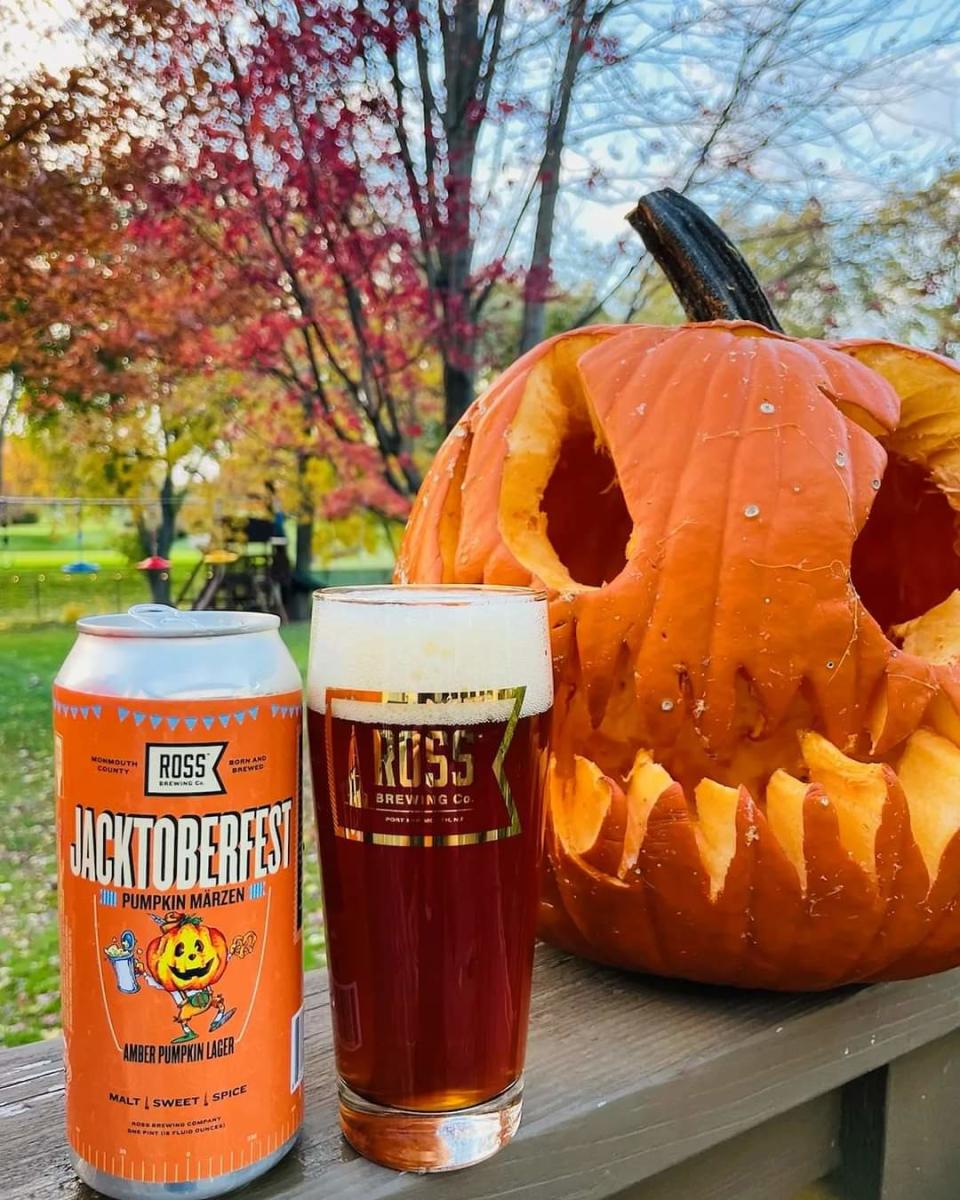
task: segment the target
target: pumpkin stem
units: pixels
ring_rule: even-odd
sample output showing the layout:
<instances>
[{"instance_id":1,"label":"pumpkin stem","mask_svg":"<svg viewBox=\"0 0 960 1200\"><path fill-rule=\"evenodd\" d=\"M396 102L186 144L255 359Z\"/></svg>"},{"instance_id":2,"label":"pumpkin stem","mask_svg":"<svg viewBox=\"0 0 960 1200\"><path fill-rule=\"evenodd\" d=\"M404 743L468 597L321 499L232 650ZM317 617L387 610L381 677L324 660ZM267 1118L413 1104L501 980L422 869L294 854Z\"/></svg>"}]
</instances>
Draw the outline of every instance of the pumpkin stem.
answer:
<instances>
[{"instance_id":1,"label":"pumpkin stem","mask_svg":"<svg viewBox=\"0 0 960 1200\"><path fill-rule=\"evenodd\" d=\"M667 277L687 315L692 321L749 320L779 333L783 330L755 275L732 241L706 213L690 200L670 188L645 194L627 218Z\"/></svg>"}]
</instances>

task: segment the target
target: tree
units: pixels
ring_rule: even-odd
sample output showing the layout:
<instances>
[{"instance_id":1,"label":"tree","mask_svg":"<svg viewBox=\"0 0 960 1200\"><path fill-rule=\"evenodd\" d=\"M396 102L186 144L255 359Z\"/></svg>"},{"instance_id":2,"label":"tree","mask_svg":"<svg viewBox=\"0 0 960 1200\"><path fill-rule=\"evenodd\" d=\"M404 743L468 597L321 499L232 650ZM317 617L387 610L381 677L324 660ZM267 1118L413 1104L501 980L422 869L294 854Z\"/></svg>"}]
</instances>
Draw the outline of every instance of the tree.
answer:
<instances>
[{"instance_id":1,"label":"tree","mask_svg":"<svg viewBox=\"0 0 960 1200\"><path fill-rule=\"evenodd\" d=\"M596 79L587 81L595 90L572 137L578 141L609 136L608 167L593 190L606 200L632 205L638 192L667 184L750 228L777 226L788 239L810 205L831 209L831 222L851 228L892 187L914 188L918 177L934 172L951 139L914 115L938 96L947 50L956 46L960 35L960 9L945 10L936 0L907 9L893 0L764 0L759 4L728 0L683 31L684 57L677 60L677 42L653 43L649 50L666 68L683 69L689 88L668 80L649 84L640 73L620 72L617 98ZM578 316L578 325L590 322L604 305L623 320L636 316L654 270L634 238L623 236L608 248L608 282ZM619 25L612 29L624 43L629 37Z\"/></svg>"},{"instance_id":2,"label":"tree","mask_svg":"<svg viewBox=\"0 0 960 1200\"><path fill-rule=\"evenodd\" d=\"M361 44L368 28L362 15L341 5L309 2L282 10L269 5L216 3L161 6L151 60L137 43L129 61L152 66L154 139L149 176L139 187L129 235L188 274L193 294L181 297L205 336L190 328L182 346L167 342L167 354L194 357L199 345L207 366L246 369L279 383L299 414L297 569L309 578L314 518L308 475L312 458L335 455L350 479L362 469L372 495L384 484L407 504L421 481L411 445L416 435L412 390L432 325L429 303L409 247L408 231L391 210L390 184L383 153L373 140L380 100L357 94Z\"/></svg>"},{"instance_id":3,"label":"tree","mask_svg":"<svg viewBox=\"0 0 960 1200\"><path fill-rule=\"evenodd\" d=\"M121 404L62 405L34 416L31 426L33 440L68 494L127 500L133 513L141 554L168 557L177 534L180 513L191 486L210 473L215 457L226 450L219 438L230 396L216 396L207 378L180 379L175 385L158 376L138 390L136 401L126 396ZM155 602L170 603L170 579L160 572L149 572L148 579Z\"/></svg>"},{"instance_id":4,"label":"tree","mask_svg":"<svg viewBox=\"0 0 960 1200\"><path fill-rule=\"evenodd\" d=\"M920 343L956 359L960 351L960 169L954 163L926 186L908 189L900 188L882 198L870 214L836 233L834 259L837 278L854 296L866 329L897 340Z\"/></svg>"},{"instance_id":5,"label":"tree","mask_svg":"<svg viewBox=\"0 0 960 1200\"><path fill-rule=\"evenodd\" d=\"M82 12L92 51L76 78L34 81L8 103L15 144L31 146L12 190L21 224L38 235L16 258L32 276L4 294L28 299L5 361L22 369L35 403L77 391L126 397L145 361L174 379L200 371L247 372L251 396L268 380L295 416L299 570L307 576L314 546L315 462L333 462L356 502L402 510L419 486L424 442L459 416L487 367L491 307L509 295L524 298L517 340L527 346L555 323L558 292L584 297L570 323L612 315L634 317L646 295L643 263L624 233L631 268L607 286L592 286L605 258L568 220L573 202L633 200L638 189L664 181L699 190L751 226L777 224L756 198L761 189L788 229L814 196L818 173L843 168L845 185L891 177L894 155L873 156L866 123L891 100L908 98L924 71L922 52L954 38L958 20L900 20L895 0L729 0L707 6L640 4L638 0L466 0L381 0L351 7L329 0L160 0L131 6L91 0ZM556 266L577 249L573 286L560 288ZM56 213L52 245L41 243L47 209ZM27 211L34 194L41 199L36 222ZM423 377L439 379L440 405Z\"/></svg>"}]
</instances>

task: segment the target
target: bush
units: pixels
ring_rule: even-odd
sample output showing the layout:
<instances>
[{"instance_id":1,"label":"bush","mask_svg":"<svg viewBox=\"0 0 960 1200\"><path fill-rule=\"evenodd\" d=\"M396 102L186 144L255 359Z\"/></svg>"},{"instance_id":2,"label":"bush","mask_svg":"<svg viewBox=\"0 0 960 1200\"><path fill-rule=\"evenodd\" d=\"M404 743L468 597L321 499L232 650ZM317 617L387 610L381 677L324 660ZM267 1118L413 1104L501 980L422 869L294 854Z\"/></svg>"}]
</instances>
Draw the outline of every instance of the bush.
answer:
<instances>
[{"instance_id":1,"label":"bush","mask_svg":"<svg viewBox=\"0 0 960 1200\"><path fill-rule=\"evenodd\" d=\"M33 525L39 523L40 519L40 514L35 510L25 509L15 513L8 518L8 523L12 525Z\"/></svg>"}]
</instances>

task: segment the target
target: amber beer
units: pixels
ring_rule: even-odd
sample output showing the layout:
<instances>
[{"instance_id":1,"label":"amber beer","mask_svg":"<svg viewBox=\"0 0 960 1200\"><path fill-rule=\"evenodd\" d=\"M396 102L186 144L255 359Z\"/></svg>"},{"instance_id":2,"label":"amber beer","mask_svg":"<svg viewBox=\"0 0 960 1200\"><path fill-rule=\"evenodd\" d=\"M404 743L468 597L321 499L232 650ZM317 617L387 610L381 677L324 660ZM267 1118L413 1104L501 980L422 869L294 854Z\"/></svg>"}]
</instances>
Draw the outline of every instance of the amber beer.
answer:
<instances>
[{"instance_id":1,"label":"amber beer","mask_svg":"<svg viewBox=\"0 0 960 1200\"><path fill-rule=\"evenodd\" d=\"M511 1137L519 1121L535 927L542 813L539 767L543 716L553 701L545 597L521 588L357 588L317 593L309 675L309 728L323 883L342 1128L355 1147L378 1162L408 1170L441 1170L468 1165L492 1154Z\"/></svg>"}]
</instances>

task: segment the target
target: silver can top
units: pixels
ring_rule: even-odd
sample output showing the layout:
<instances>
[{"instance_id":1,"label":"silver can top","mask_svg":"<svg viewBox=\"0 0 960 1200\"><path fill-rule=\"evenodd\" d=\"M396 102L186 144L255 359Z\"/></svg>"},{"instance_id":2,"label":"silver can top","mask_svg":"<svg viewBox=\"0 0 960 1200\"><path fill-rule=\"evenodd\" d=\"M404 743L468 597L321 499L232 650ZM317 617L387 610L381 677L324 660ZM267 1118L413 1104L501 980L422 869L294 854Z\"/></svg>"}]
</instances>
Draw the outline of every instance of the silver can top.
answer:
<instances>
[{"instance_id":1,"label":"silver can top","mask_svg":"<svg viewBox=\"0 0 960 1200\"><path fill-rule=\"evenodd\" d=\"M127 612L85 617L77 621L77 628L83 634L116 638L173 639L240 635L275 630L280 626L279 617L273 614L226 611L182 611L169 606L153 603L144 603L131 606Z\"/></svg>"}]
</instances>

